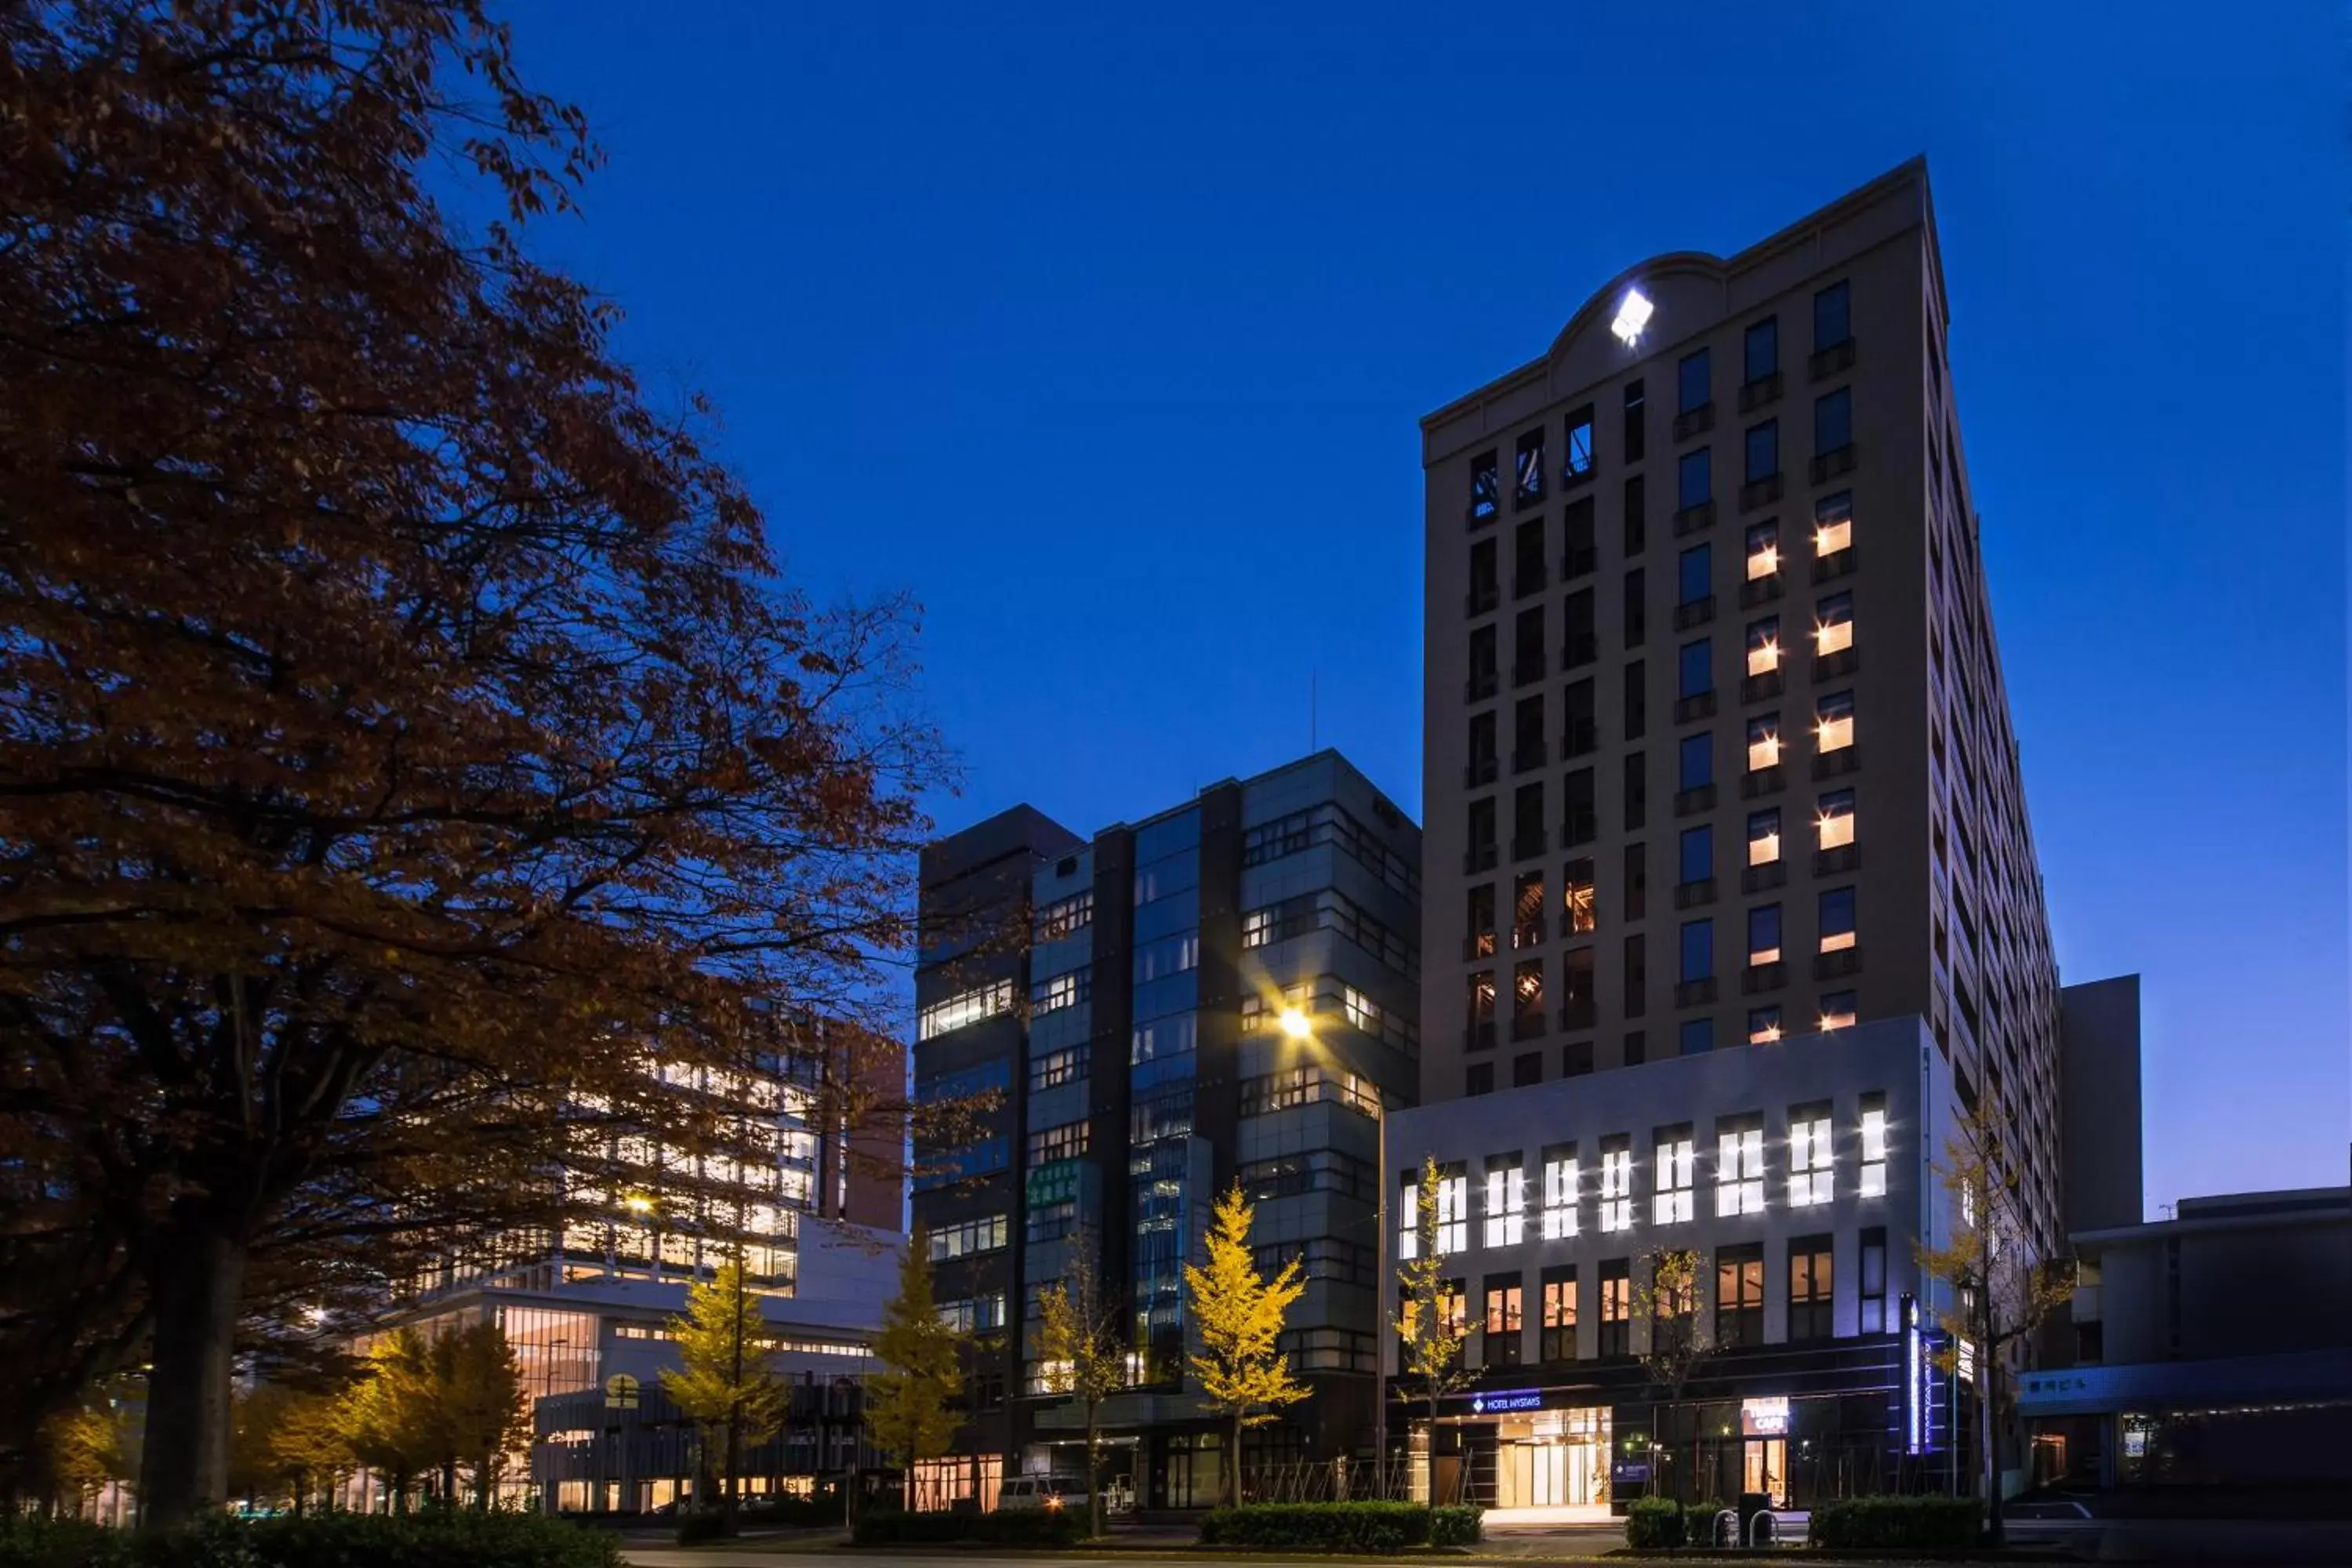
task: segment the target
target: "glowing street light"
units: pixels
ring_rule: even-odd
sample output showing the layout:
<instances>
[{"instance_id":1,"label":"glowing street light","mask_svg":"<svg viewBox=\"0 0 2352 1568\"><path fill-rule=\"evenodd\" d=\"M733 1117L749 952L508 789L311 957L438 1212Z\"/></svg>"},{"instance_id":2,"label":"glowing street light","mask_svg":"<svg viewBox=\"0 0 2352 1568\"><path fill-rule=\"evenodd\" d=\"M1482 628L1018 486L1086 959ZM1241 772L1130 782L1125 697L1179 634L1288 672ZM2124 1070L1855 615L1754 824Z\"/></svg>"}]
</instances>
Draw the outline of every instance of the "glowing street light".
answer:
<instances>
[{"instance_id":1,"label":"glowing street light","mask_svg":"<svg viewBox=\"0 0 2352 1568\"><path fill-rule=\"evenodd\" d=\"M1636 346L1641 333L1654 312L1653 303L1636 288L1629 288L1622 300L1617 315L1612 324L1612 331L1629 348Z\"/></svg>"},{"instance_id":2,"label":"glowing street light","mask_svg":"<svg viewBox=\"0 0 2352 1568\"><path fill-rule=\"evenodd\" d=\"M1304 1011L1296 1006L1286 1006L1279 1015L1279 1025L1284 1034L1289 1038L1302 1040L1310 1038L1312 1031L1311 1021Z\"/></svg>"}]
</instances>

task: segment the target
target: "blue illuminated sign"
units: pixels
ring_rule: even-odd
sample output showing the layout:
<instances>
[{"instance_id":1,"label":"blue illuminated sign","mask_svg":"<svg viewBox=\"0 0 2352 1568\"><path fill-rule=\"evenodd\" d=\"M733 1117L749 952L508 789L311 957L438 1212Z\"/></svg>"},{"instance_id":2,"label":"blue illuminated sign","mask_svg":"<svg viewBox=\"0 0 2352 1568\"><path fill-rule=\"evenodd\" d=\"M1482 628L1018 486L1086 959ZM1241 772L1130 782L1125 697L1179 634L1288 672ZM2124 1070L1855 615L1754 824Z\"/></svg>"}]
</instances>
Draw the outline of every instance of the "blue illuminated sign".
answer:
<instances>
[{"instance_id":1,"label":"blue illuminated sign","mask_svg":"<svg viewBox=\"0 0 2352 1568\"><path fill-rule=\"evenodd\" d=\"M1473 1395L1471 1405L1472 1412L1478 1415L1542 1409L1543 1394L1541 1390L1507 1390L1480 1393Z\"/></svg>"}]
</instances>

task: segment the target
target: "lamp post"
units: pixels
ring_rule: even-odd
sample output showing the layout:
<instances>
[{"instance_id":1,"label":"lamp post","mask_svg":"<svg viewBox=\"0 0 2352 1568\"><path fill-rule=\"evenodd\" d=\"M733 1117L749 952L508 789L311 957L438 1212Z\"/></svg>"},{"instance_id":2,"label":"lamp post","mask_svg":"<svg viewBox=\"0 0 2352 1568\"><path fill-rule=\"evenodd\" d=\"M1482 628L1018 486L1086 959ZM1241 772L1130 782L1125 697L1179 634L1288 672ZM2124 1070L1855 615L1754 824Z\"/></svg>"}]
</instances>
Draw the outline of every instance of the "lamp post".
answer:
<instances>
[{"instance_id":1,"label":"lamp post","mask_svg":"<svg viewBox=\"0 0 2352 1568\"><path fill-rule=\"evenodd\" d=\"M1385 1324L1385 1304L1388 1298L1386 1245L1388 1230L1384 1211L1388 1175L1386 1093L1376 1081L1372 1085L1376 1106L1376 1170L1371 1217L1375 1232L1375 1396L1374 1430L1376 1496L1386 1499L1386 1362L1388 1341ZM1285 1037L1311 1047L1317 1047L1311 1017L1299 1006L1285 1005L1278 1019Z\"/></svg>"}]
</instances>

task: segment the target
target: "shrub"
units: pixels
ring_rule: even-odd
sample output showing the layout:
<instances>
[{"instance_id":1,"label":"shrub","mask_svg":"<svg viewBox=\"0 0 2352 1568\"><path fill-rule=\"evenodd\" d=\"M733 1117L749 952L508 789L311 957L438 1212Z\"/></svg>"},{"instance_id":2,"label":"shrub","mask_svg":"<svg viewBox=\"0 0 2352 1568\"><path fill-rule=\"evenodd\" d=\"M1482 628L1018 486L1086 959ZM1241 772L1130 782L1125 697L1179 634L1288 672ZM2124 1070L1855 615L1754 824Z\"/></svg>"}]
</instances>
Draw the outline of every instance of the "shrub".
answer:
<instances>
[{"instance_id":1,"label":"shrub","mask_svg":"<svg viewBox=\"0 0 2352 1568\"><path fill-rule=\"evenodd\" d=\"M1483 1509L1475 1505L1451 1505L1433 1508L1431 1511L1430 1543L1434 1546L1463 1546L1477 1544L1483 1540Z\"/></svg>"},{"instance_id":2,"label":"shrub","mask_svg":"<svg viewBox=\"0 0 2352 1568\"><path fill-rule=\"evenodd\" d=\"M1424 1505L1398 1500L1285 1504L1261 1503L1215 1509L1203 1518L1200 1538L1202 1544L1249 1546L1257 1548L1378 1553L1431 1542L1433 1510ZM1475 1510L1444 1510L1475 1514Z\"/></svg>"},{"instance_id":3,"label":"shrub","mask_svg":"<svg viewBox=\"0 0 2352 1568\"><path fill-rule=\"evenodd\" d=\"M528 1513L433 1510L403 1517L339 1513L242 1521L222 1515L207 1517L176 1531L138 1535L68 1521L14 1520L0 1522L0 1568L621 1568L622 1560L613 1537L557 1520Z\"/></svg>"},{"instance_id":4,"label":"shrub","mask_svg":"<svg viewBox=\"0 0 2352 1568\"><path fill-rule=\"evenodd\" d=\"M1811 1513L1810 1540L1818 1546L1834 1547L1939 1549L1973 1547L1979 1543L1981 1509L1975 1499L1924 1496L1884 1496L1850 1499L1819 1504Z\"/></svg>"},{"instance_id":5,"label":"shrub","mask_svg":"<svg viewBox=\"0 0 2352 1568\"><path fill-rule=\"evenodd\" d=\"M935 1544L967 1541L997 1545L1046 1547L1073 1545L1085 1537L1088 1522L1082 1510L1058 1509L973 1514L872 1510L857 1518L851 1537L856 1545Z\"/></svg>"},{"instance_id":6,"label":"shrub","mask_svg":"<svg viewBox=\"0 0 2352 1568\"><path fill-rule=\"evenodd\" d=\"M1685 1514L1680 1504L1669 1498L1645 1496L1632 1502L1626 1517L1626 1538L1628 1546L1636 1549L1671 1549L1680 1547L1685 1542Z\"/></svg>"},{"instance_id":7,"label":"shrub","mask_svg":"<svg viewBox=\"0 0 2352 1568\"><path fill-rule=\"evenodd\" d=\"M1684 1542L1694 1548L1717 1545L1716 1530L1718 1517L1727 1507L1721 1500L1710 1500L1685 1505Z\"/></svg>"}]
</instances>

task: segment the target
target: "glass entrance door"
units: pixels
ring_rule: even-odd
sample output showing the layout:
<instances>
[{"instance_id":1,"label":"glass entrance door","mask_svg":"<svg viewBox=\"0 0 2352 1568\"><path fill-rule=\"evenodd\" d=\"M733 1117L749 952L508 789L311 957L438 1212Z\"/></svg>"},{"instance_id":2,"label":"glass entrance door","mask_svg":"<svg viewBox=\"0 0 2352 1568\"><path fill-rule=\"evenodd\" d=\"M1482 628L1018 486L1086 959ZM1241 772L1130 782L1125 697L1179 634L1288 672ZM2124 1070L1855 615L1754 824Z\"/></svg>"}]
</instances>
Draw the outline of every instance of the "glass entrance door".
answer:
<instances>
[{"instance_id":1,"label":"glass entrance door","mask_svg":"<svg viewBox=\"0 0 2352 1568\"><path fill-rule=\"evenodd\" d=\"M1750 1437L1744 1441L1742 1492L1763 1493L1778 1507L1784 1504L1787 1486L1785 1437Z\"/></svg>"}]
</instances>

